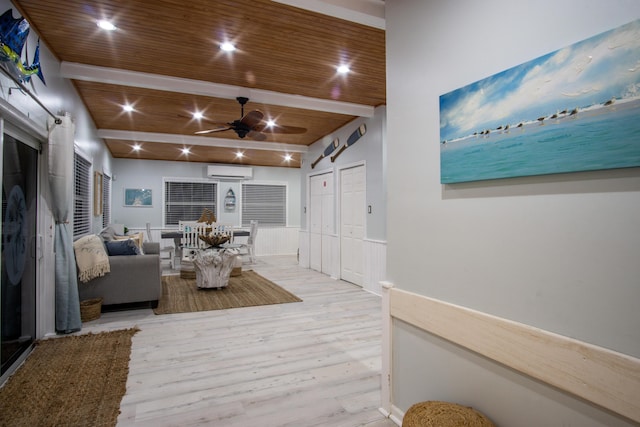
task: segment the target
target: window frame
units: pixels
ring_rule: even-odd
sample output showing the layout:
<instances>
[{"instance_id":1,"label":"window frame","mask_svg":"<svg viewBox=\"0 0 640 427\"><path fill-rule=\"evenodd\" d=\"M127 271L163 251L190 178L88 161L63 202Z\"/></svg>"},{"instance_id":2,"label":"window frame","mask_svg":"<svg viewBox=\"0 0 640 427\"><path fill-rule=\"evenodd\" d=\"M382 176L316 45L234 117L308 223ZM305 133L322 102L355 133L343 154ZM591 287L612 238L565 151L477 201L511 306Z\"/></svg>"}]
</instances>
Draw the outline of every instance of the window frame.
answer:
<instances>
[{"instance_id":1,"label":"window frame","mask_svg":"<svg viewBox=\"0 0 640 427\"><path fill-rule=\"evenodd\" d=\"M109 173L103 172L102 202L103 206L102 207L102 225L105 229L111 222L111 202L112 182L112 178Z\"/></svg>"},{"instance_id":2,"label":"window frame","mask_svg":"<svg viewBox=\"0 0 640 427\"><path fill-rule=\"evenodd\" d=\"M241 190L240 201L240 223L242 227L249 227L252 220L257 220L261 227L287 227L289 218L289 187L288 182L271 181L259 182L242 182L240 186ZM284 196L283 205L279 208L283 209L281 222L275 222L266 220L264 216L247 215L248 204L251 205L251 202L247 203L247 197L250 197L245 186L262 187L279 187L283 189L283 198Z\"/></svg>"},{"instance_id":3,"label":"window frame","mask_svg":"<svg viewBox=\"0 0 640 427\"><path fill-rule=\"evenodd\" d=\"M198 220L205 207L211 209L218 218L220 182L208 179L196 178L177 178L163 177L162 184L162 224L164 228L178 228L178 222L169 224L167 221L169 217L168 212L169 202L167 199L167 184L171 183L182 184L195 184L212 185L214 189L214 193L212 199L213 206L208 206L205 202L197 205L199 210L196 217L192 219L192 216L186 216L178 220Z\"/></svg>"},{"instance_id":4,"label":"window frame","mask_svg":"<svg viewBox=\"0 0 640 427\"><path fill-rule=\"evenodd\" d=\"M76 147L74 149L74 187L73 210L73 237L76 238L89 234L92 228L93 191L93 163L91 158ZM86 174L78 182L78 160L86 163ZM85 190L86 195L79 199L78 188ZM80 201L84 201L84 206L79 206ZM80 212L82 214L80 218L78 217Z\"/></svg>"}]
</instances>

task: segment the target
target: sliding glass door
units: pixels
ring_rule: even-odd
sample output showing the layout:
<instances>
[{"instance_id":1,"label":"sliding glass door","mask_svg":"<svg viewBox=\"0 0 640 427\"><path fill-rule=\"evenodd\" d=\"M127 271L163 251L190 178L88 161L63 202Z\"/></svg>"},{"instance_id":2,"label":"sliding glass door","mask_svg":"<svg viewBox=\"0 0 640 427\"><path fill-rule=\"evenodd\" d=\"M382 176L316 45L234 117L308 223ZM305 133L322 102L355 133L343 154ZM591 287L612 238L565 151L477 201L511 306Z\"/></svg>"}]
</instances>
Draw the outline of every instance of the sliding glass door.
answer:
<instances>
[{"instance_id":1,"label":"sliding glass door","mask_svg":"<svg viewBox=\"0 0 640 427\"><path fill-rule=\"evenodd\" d=\"M5 133L3 138L2 189L1 290L0 297L0 347L1 375L5 373L34 342L36 331L36 252L37 184L38 152L30 146Z\"/></svg>"}]
</instances>

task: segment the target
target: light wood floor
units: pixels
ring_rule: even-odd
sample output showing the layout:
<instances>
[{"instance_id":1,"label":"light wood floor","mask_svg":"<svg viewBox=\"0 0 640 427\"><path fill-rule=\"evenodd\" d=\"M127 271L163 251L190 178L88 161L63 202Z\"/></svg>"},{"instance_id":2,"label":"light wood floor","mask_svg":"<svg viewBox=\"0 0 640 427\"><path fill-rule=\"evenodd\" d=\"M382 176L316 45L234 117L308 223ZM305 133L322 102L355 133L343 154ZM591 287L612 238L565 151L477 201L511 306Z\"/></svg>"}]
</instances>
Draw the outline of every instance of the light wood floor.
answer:
<instances>
[{"instance_id":1,"label":"light wood floor","mask_svg":"<svg viewBox=\"0 0 640 427\"><path fill-rule=\"evenodd\" d=\"M142 330L134 336L126 395L122 401L118 426L219 426L223 427L272 426L345 426L391 427L396 425L380 413L381 299L356 286L298 266L295 257L261 257L251 268L303 299L302 303L296 303L172 315L154 315L150 309L103 314L99 320L85 323L81 333L103 331L135 326Z\"/></svg>"}]
</instances>

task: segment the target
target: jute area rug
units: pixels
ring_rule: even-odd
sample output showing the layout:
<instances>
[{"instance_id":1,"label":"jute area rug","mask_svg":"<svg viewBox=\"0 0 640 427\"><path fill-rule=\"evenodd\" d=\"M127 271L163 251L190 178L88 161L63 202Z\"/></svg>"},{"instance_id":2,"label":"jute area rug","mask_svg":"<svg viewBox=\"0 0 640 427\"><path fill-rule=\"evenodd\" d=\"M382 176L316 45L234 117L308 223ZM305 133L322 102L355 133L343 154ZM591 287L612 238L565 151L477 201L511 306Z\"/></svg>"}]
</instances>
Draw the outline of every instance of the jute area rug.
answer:
<instances>
[{"instance_id":1,"label":"jute area rug","mask_svg":"<svg viewBox=\"0 0 640 427\"><path fill-rule=\"evenodd\" d=\"M34 349L20 368L11 376L0 390L0 426L116 426L120 403L125 393L131 347L131 338L139 330L129 329L110 332L63 337L37 341Z\"/></svg>"},{"instance_id":2,"label":"jute area rug","mask_svg":"<svg viewBox=\"0 0 640 427\"><path fill-rule=\"evenodd\" d=\"M163 291L158 307L154 310L155 314L167 314L215 310L264 305L298 302L302 300L274 283L251 270L241 272L240 276L230 277L228 286L221 289L198 289L195 279L185 279L178 276L163 276L162 281Z\"/></svg>"}]
</instances>

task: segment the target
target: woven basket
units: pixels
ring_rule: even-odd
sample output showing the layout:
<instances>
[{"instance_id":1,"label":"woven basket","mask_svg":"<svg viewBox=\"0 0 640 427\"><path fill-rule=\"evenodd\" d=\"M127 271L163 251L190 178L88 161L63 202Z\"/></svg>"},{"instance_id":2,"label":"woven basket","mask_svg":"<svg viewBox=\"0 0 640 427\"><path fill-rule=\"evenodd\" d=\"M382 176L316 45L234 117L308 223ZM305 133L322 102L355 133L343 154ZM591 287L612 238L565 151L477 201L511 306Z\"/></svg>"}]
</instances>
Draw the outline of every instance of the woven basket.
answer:
<instances>
[{"instance_id":1,"label":"woven basket","mask_svg":"<svg viewBox=\"0 0 640 427\"><path fill-rule=\"evenodd\" d=\"M80 302L81 321L86 322L94 320L100 318L101 311L101 307L103 299L101 298L95 298L93 299L85 300Z\"/></svg>"},{"instance_id":2,"label":"woven basket","mask_svg":"<svg viewBox=\"0 0 640 427\"><path fill-rule=\"evenodd\" d=\"M472 408L452 403L437 401L427 401L414 404L405 414L403 420L402 427L496 427L487 417Z\"/></svg>"}]
</instances>

